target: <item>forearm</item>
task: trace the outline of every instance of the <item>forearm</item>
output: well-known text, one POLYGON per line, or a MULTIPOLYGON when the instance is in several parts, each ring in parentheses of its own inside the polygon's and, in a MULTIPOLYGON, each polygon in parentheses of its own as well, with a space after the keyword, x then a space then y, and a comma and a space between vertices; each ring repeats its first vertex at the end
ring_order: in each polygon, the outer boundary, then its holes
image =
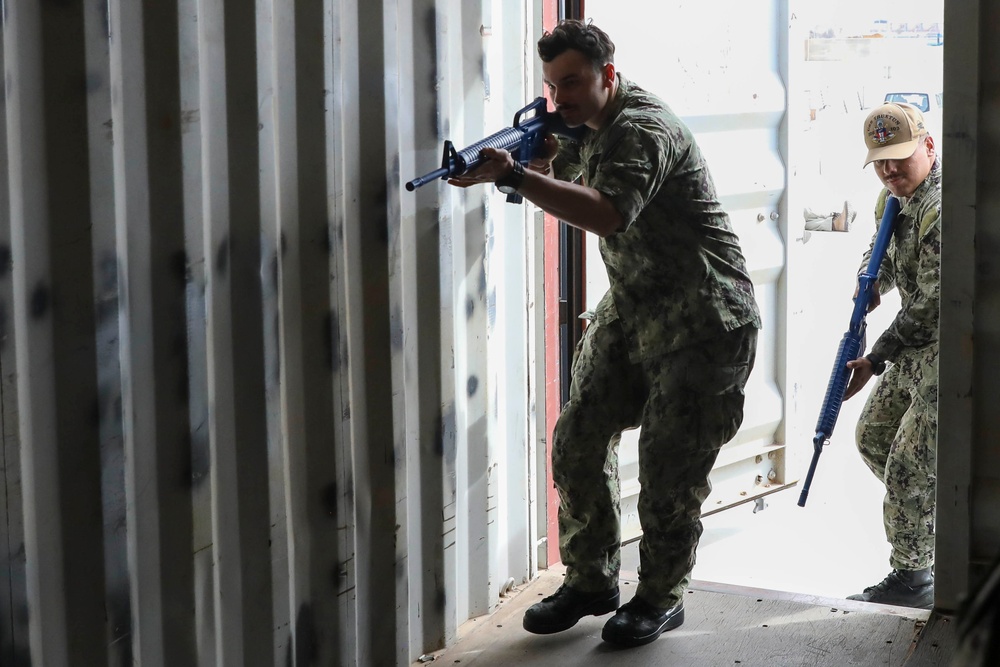
POLYGON ((608 236, 619 230, 624 222, 610 200, 598 190, 581 185, 559 180, 530 169, 525 171, 525 177, 518 193, 548 213, 569 224, 602 237, 608 236))
MULTIPOLYGON (((537 161, 530 164, 517 184, 509 184, 517 188, 517 193, 552 215, 576 227, 603 237, 611 235, 622 227, 623 220, 611 200, 595 189, 560 180, 552 177, 550 164, 537 161)), ((483 183, 496 183, 512 177, 515 162, 508 151, 490 148, 482 150, 483 163, 472 172, 451 178, 448 182, 459 187, 468 187, 483 183)))

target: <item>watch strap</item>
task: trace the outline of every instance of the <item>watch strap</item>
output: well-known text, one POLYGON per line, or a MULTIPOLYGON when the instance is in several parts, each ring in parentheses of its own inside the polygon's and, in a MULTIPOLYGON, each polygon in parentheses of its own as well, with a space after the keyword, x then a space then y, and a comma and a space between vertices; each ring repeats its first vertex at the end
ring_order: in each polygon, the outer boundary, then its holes
POLYGON ((519 189, 523 183, 525 175, 524 168, 520 161, 515 160, 512 171, 495 182, 496 188, 503 188, 504 191, 512 192, 519 189))
POLYGON ((887 362, 878 355, 874 353, 871 353, 865 356, 870 361, 874 375, 881 375, 885 370, 887 362))

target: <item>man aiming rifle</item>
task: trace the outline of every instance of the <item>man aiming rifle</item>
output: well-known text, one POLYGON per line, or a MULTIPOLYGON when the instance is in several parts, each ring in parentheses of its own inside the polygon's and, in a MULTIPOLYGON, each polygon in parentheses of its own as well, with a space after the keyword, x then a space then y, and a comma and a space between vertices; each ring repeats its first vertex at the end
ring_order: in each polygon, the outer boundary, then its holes
POLYGON ((738 238, 719 200, 709 169, 690 131, 665 103, 618 73, 614 63, 614 43, 594 25, 567 19, 537 41, 545 82, 557 111, 568 126, 583 130, 579 140, 546 140, 547 148, 525 166, 505 150, 483 148, 483 165, 448 181, 462 188, 492 182, 503 192, 519 194, 559 219, 598 236, 610 284, 580 342, 573 367, 569 400, 560 413, 553 435, 552 476, 559 495, 559 545, 567 576, 558 591, 527 609, 522 623, 529 632, 544 634, 567 630, 583 617, 618 612, 603 626, 603 640, 626 647, 647 644, 684 621, 684 598, 701 532, 701 506, 711 488, 708 477, 721 447, 735 435, 743 419, 744 387, 753 366, 760 318, 738 238), (617 452, 622 430, 639 427, 640 582, 632 599, 619 608, 620 530, 620 489, 617 452))

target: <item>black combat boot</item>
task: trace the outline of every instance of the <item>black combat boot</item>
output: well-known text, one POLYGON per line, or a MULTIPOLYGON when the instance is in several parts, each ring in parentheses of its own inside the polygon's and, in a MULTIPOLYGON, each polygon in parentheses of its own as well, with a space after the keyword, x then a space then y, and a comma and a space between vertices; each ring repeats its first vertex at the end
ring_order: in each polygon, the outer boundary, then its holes
POLYGON ((664 632, 680 626, 684 621, 684 612, 683 603, 664 609, 654 606, 637 596, 620 608, 614 617, 605 624, 602 634, 603 641, 623 647, 634 647, 650 643, 656 639, 664 632))
POLYGON ((584 616, 599 616, 617 610, 619 603, 619 591, 618 587, 606 591, 594 592, 581 591, 564 584, 554 594, 531 606, 525 613, 523 619, 523 629, 536 634, 549 634, 563 631, 572 627, 584 616))
POLYGON ((865 589, 863 593, 851 595, 847 599, 891 605, 928 609, 933 608, 934 594, 934 575, 931 567, 918 570, 905 570, 895 569, 881 582, 865 589))

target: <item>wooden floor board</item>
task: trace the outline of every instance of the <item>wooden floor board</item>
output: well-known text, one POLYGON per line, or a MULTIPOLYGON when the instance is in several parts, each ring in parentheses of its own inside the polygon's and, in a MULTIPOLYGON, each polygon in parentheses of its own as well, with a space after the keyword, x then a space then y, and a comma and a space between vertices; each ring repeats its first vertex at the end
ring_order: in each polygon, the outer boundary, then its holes
POLYGON ((905 664, 905 667, 946 667, 953 664, 952 657, 957 650, 956 620, 954 616, 935 612, 931 616, 921 634, 919 643, 915 645, 912 654, 905 664))

